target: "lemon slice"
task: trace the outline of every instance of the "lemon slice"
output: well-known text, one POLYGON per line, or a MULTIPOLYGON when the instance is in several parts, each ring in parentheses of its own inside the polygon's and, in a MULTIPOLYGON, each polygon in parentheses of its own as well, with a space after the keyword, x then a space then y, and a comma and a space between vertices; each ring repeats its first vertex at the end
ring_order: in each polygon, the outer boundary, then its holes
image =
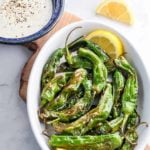
POLYGON ((98 30, 94 31, 85 37, 86 39, 91 41, 97 44, 101 47, 102 47, 103 50, 113 59, 117 58, 124 53, 123 46, 121 41, 114 33, 104 30, 98 30))
POLYGON ((131 11, 127 5, 124 1, 125 0, 104 0, 97 8, 96 13, 97 11, 97 14, 105 16, 115 20, 119 21, 123 23, 129 24, 133 24, 133 16, 131 12, 131 11))

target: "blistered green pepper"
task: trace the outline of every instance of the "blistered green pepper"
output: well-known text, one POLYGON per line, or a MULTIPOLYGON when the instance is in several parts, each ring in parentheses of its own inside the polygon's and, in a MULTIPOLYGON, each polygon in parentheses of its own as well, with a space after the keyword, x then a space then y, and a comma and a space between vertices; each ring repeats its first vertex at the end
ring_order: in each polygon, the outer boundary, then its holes
POLYGON ((122 137, 117 133, 113 134, 102 135, 94 136, 74 136, 56 135, 52 135, 50 140, 49 141, 49 145, 53 147, 57 147, 66 148, 68 150, 114 150, 120 147, 122 143, 122 137))
POLYGON ((114 60, 115 63, 117 67, 121 69, 131 75, 134 75, 135 74, 135 70, 128 62, 125 58, 125 57, 122 56, 114 60))
POLYGON ((41 80, 42 84, 42 87, 44 87, 46 83, 48 83, 55 75, 57 68, 57 67, 60 63, 60 59, 62 58, 64 54, 64 50, 59 48, 59 49, 56 50, 52 55, 53 56, 50 56, 45 66, 44 67, 41 80))
POLYGON ((73 72, 75 69, 69 66, 70 65, 66 62, 62 62, 57 68, 57 69, 56 73, 69 72, 73 72))
POLYGON ((125 72, 126 72, 128 76, 127 79, 123 93, 121 100, 122 100, 122 108, 121 110, 124 116, 124 118, 123 123, 121 128, 123 133, 125 132, 125 128, 130 115, 135 112, 137 105, 138 88, 138 83, 137 76, 135 70, 128 62, 123 56, 119 57, 121 58, 115 59, 115 63, 117 67, 121 69, 125 72))
POLYGON ((125 79, 122 73, 118 70, 117 69, 114 73, 113 78, 113 85, 114 101, 114 105, 112 111, 113 118, 115 118, 119 116, 121 112, 121 94, 124 88, 125 84, 125 79))
POLYGON ((84 69, 77 69, 73 74, 72 76, 68 82, 68 83, 64 88, 62 91, 55 100, 46 107, 48 111, 49 110, 58 110, 63 109, 66 105, 67 100, 71 94, 71 93, 76 92, 81 84, 84 80, 87 74, 87 71, 84 69))
POLYGON ((113 133, 120 130, 120 127, 123 121, 123 116, 119 116, 121 117, 118 117, 110 121, 101 122, 90 132, 93 134, 104 134, 113 133))
POLYGON ((79 68, 92 69, 92 65, 91 62, 90 62, 87 60, 79 56, 75 56, 71 59, 73 59, 73 64, 70 66, 73 68, 79 68))
POLYGON ((105 66, 102 61, 98 58, 98 56, 91 51, 87 49, 81 48, 79 50, 79 54, 80 56, 90 60, 92 62, 93 66, 93 89, 96 93, 100 93, 106 85, 107 76, 108 76, 107 70, 105 66))
POLYGON ((68 72, 61 74, 57 75, 50 81, 46 84, 42 91, 41 95, 41 99, 40 106, 42 107, 46 104, 52 101, 57 93, 64 87, 62 86, 65 86, 68 80, 73 73, 69 72, 68 72))
POLYGON ((107 84, 106 87, 97 107, 91 110, 87 113, 75 121, 71 123, 62 123, 59 121, 57 121, 52 124, 55 130, 60 133, 68 133, 74 135, 82 135, 89 131, 90 130, 98 124, 98 123, 107 119, 111 111, 113 105, 113 101, 112 88, 111 84, 107 84))
POLYGON ((82 47, 83 48, 87 48, 91 50, 93 52, 100 58, 102 62, 106 62, 110 59, 109 57, 100 46, 96 44, 91 41, 87 40, 83 37, 80 38, 74 42, 73 41, 70 45, 69 43, 70 52, 71 51, 77 50, 82 47))
POLYGON ((122 150, 134 150, 135 145, 136 146, 138 138, 138 135, 135 129, 134 130, 134 127, 132 131, 131 129, 127 131, 125 137, 125 141, 121 149, 122 150))
POLYGON ((124 118, 122 126, 122 132, 124 132, 126 125, 127 122, 130 115, 136 110, 137 104, 138 87, 138 84, 136 76, 129 76, 129 77, 126 82, 125 88, 122 96, 122 112, 124 116, 124 118))
POLYGON ((83 83, 84 89, 85 92, 83 97, 79 99, 75 105, 68 109, 65 109, 61 111, 49 111, 47 115, 50 119, 51 117, 54 118, 59 118, 59 120, 64 122, 76 119, 77 118, 78 118, 84 114, 89 110, 91 105, 93 101, 92 90, 92 85, 90 81, 86 79, 85 80, 83 83))

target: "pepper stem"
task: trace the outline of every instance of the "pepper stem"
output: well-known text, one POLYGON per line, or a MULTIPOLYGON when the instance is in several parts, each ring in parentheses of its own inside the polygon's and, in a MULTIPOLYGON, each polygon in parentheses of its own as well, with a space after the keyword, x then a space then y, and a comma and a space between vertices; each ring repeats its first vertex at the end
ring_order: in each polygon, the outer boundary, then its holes
POLYGON ((75 32, 76 29, 83 28, 79 26, 80 27, 76 27, 70 31, 70 32, 67 36, 65 43, 65 57, 68 63, 71 65, 73 64, 72 56, 70 52, 67 44, 70 36, 74 30, 75 32))
POLYGON ((123 135, 125 132, 126 125, 129 117, 129 114, 125 114, 125 116, 123 120, 122 126, 121 127, 121 131, 123 135))

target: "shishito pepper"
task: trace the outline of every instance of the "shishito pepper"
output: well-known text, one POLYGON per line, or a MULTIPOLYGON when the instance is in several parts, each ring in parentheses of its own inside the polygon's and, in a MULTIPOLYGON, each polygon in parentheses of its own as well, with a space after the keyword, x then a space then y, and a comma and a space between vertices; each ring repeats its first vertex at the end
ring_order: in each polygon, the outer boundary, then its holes
POLYGON ((96 54, 101 60, 103 62, 107 62, 110 58, 104 51, 100 46, 88 40, 87 40, 83 37, 79 38, 79 39, 75 41, 70 44, 69 45, 69 50, 71 51, 78 50, 80 48, 86 48, 90 50, 96 54))
POLYGON ((138 139, 138 135, 135 128, 127 130, 125 137, 125 140, 122 146, 121 150, 134 150, 134 146, 135 147, 137 143, 136 143, 138 139))
POLYGON ((65 87, 64 87, 62 91, 54 101, 47 106, 47 110, 58 110, 63 109, 66 105, 67 100, 69 96, 70 96, 72 92, 76 92, 81 84, 84 80, 87 75, 87 71, 86 70, 81 68, 82 69, 77 69, 73 74, 72 76, 65 87))
POLYGON ((119 116, 121 112, 121 94, 124 89, 125 83, 125 78, 122 73, 118 70, 117 69, 114 73, 113 78, 113 85, 114 101, 114 105, 112 111, 113 118, 115 118, 119 116))
POLYGON ((57 121, 52 124, 56 132, 62 133, 66 133, 74 135, 82 135, 84 134, 96 126, 98 123, 107 119, 111 111, 113 105, 113 101, 112 88, 111 84, 108 83, 100 100, 98 106, 88 112, 80 118, 75 121, 71 123, 62 123, 59 121, 57 121))
POLYGON ((60 59, 62 58, 64 54, 64 50, 60 48, 56 50, 52 55, 53 56, 50 56, 45 66, 44 67, 41 79, 42 85, 43 88, 47 82, 48 83, 55 75, 57 68, 60 63, 60 59))
POLYGON ((122 96, 122 112, 124 116, 124 118, 122 126, 122 131, 124 132, 129 116, 136 110, 137 104, 138 87, 138 84, 136 76, 129 76, 129 78, 127 79, 123 95, 122 96))
POLYGON ((106 85, 106 82, 108 75, 107 69, 103 63, 96 54, 95 54, 91 51, 87 49, 81 48, 79 50, 79 56, 81 56, 91 61, 93 65, 93 89, 97 94, 101 92, 106 85))
POLYGON ((122 143, 122 138, 118 133, 114 133, 114 134, 101 135, 93 136, 88 135, 86 136, 74 136, 56 135, 52 135, 49 141, 49 145, 53 147, 59 147, 64 148, 68 150, 114 150, 120 147, 122 143))
POLYGON ((65 72, 65 73, 57 75, 50 81, 46 84, 42 91, 41 95, 41 99, 40 106, 42 107, 46 104, 52 101, 57 93, 64 87, 62 86, 65 86, 68 81, 68 80, 71 76, 73 73, 69 72, 65 72))
POLYGON ((122 56, 114 60, 115 63, 117 67, 121 69, 131 75, 135 75, 135 70, 129 63, 125 58, 125 57, 122 56))
POLYGON ((90 108, 94 99, 93 100, 92 91, 92 85, 90 80, 85 79, 85 80, 83 81, 84 93, 83 97, 80 98, 75 105, 74 104, 71 108, 62 110, 63 111, 51 111, 47 112, 48 119, 49 118, 57 118, 61 121, 65 122, 76 119, 77 118, 78 118, 87 112, 90 108))
POLYGON ((100 122, 90 133, 95 135, 96 134, 105 134, 112 133, 116 132, 120 130, 120 125, 122 124, 123 120, 123 116, 119 116, 121 117, 118 117, 110 121, 108 121, 100 122))
POLYGON ((125 128, 127 124, 128 118, 129 120, 130 115, 134 113, 137 107, 138 88, 138 82, 136 73, 134 68, 130 65, 126 59, 123 56, 117 59, 115 59, 115 62, 116 66, 124 71, 128 74, 127 80, 125 86, 121 100, 122 102, 122 108, 121 110, 124 116, 124 120, 123 121, 122 126, 121 128, 123 133, 125 132, 125 128))

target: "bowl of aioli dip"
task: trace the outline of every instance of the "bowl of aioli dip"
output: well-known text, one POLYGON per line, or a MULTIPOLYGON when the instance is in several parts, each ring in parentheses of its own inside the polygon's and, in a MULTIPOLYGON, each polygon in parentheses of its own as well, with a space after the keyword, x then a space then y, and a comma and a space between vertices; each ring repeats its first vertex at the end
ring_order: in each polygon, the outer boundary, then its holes
POLYGON ((30 42, 35 40, 43 36, 47 33, 55 26, 61 15, 63 11, 64 5, 64 0, 0 0, 0 43, 19 44, 30 42))

